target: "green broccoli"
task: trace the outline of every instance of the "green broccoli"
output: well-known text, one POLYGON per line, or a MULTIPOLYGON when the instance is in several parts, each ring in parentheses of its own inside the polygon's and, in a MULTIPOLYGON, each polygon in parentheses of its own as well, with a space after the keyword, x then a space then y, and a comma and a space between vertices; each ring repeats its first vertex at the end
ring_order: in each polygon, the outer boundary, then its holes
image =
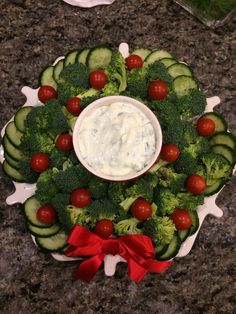
POLYGON ((185 145, 189 145, 195 143, 197 139, 198 135, 195 127, 194 124, 188 121, 183 121, 183 138, 185 145))
POLYGON ((56 186, 61 190, 67 193, 71 193, 74 189, 83 187, 87 186, 92 176, 92 174, 85 169, 81 164, 77 164, 79 165, 73 166, 68 168, 63 171, 59 171, 54 177, 56 186))
POLYGON ((127 90, 130 95, 141 98, 145 98, 147 97, 148 83, 146 76, 146 73, 145 68, 141 67, 142 68, 135 68, 128 72, 127 77, 127 90))
POLYGON ((20 161, 19 162, 19 171, 24 178, 24 182, 29 183, 35 183, 37 180, 40 174, 33 171, 32 170, 30 166, 30 158, 27 158, 20 161))
POLYGON ((194 210, 200 205, 204 204, 204 196, 203 194, 197 195, 192 195, 194 194, 187 192, 183 192, 185 193, 178 193, 176 196, 177 200, 178 198, 179 206, 177 207, 182 208, 184 208, 191 211, 194 210))
POLYGON ((153 190, 147 181, 146 181, 142 178, 138 180, 134 183, 134 184, 127 188, 125 192, 126 198, 120 204, 121 207, 126 211, 128 211, 130 207, 135 200, 139 198, 143 198, 147 200, 147 201, 151 203, 153 198, 153 190))
POLYGON ((152 189, 156 187, 159 181, 159 178, 156 172, 152 172, 149 170, 148 172, 144 174, 143 178, 147 183, 148 181, 148 183, 152 189))
POLYGON ((170 243, 173 237, 176 230, 175 226, 171 218, 166 216, 162 217, 156 216, 152 216, 150 219, 146 220, 143 224, 143 233, 151 238, 155 246, 165 245, 170 243))
POLYGON ((184 189, 185 183, 187 176, 186 174, 180 173, 176 173, 173 168, 174 167, 161 167, 157 173, 158 181, 158 183, 160 186, 169 188, 171 191, 171 192, 175 193, 179 192, 184 189))
POLYGON ((168 73, 167 69, 164 64, 158 60, 154 62, 153 63, 148 65, 148 76, 150 81, 159 80, 163 81, 168 84, 171 84, 173 80, 169 73, 168 73))
POLYGON ((101 96, 98 92, 97 94, 95 94, 90 96, 86 96, 82 97, 80 102, 81 108, 84 108, 96 100, 102 97, 101 96))
POLYGON ((163 131, 163 144, 175 144, 177 145, 179 149, 181 149, 185 147, 185 141, 183 136, 184 132, 183 122, 177 118, 179 117, 177 116, 175 123, 168 124, 168 126, 166 126, 162 129, 163 131))
POLYGON ((108 182, 105 181, 97 177, 93 176, 91 180, 89 181, 88 188, 92 196, 92 198, 98 199, 103 198, 105 198, 107 195, 108 186, 108 182))
POLYGON ((196 158, 192 156, 189 152, 183 151, 185 152, 181 152, 179 158, 174 162, 173 166, 176 172, 178 173, 182 173, 187 175, 191 175, 195 173, 198 167, 198 162, 196 158))
POLYGON ((194 158, 198 158, 202 155, 208 153, 210 149, 209 143, 206 137, 197 136, 194 143, 189 144, 189 145, 184 148, 183 152, 187 152, 188 153, 194 158))
POLYGON ((218 154, 211 152, 209 153, 204 155, 201 159, 206 169, 206 182, 208 186, 212 185, 215 181, 220 180, 227 181, 231 175, 232 173, 232 167, 228 161, 222 156, 218 154))
POLYGON ((36 191, 35 195, 36 197, 42 205, 43 204, 50 203, 53 197, 57 194, 58 190, 57 186, 56 186, 53 178, 54 176, 54 170, 52 169, 47 169, 39 175, 36 185, 36 191))
POLYGON ((129 186, 127 182, 109 182, 108 191, 108 197, 113 203, 118 205, 119 204, 123 201, 125 200, 126 196, 125 197, 125 192, 128 187, 129 186))
POLYGON ((107 74, 109 83, 110 82, 114 82, 115 81, 119 85, 118 89, 119 93, 125 90, 127 86, 127 76, 126 71, 125 60, 121 53, 118 51, 114 51, 116 52, 113 52, 110 63, 106 69, 105 72, 107 74))
POLYGON ((109 81, 102 89, 102 95, 105 96, 115 95, 119 95, 119 91, 118 89, 119 87, 116 82, 113 82, 109 81))
POLYGON ((202 91, 201 91, 197 89, 196 90, 192 90, 188 95, 181 97, 180 97, 176 103, 176 106, 178 111, 184 119, 188 119, 199 115, 203 113, 205 109, 206 105, 206 98, 202 91))
POLYGON ((81 94, 81 87, 76 87, 65 82, 63 83, 57 83, 57 92, 58 96, 57 99, 58 99, 60 103, 64 105, 69 98, 77 96, 80 92, 81 94))
POLYGON ((89 88, 89 75, 90 71, 88 67, 85 65, 81 63, 73 63, 75 64, 70 64, 64 67, 61 72, 59 76, 59 82, 63 84, 67 83, 71 86, 76 87, 80 87, 81 91, 85 90, 89 88))
POLYGON ((179 205, 179 201, 175 194, 171 192, 171 190, 167 188, 159 187, 157 187, 155 193, 155 202, 157 205, 158 209, 158 213, 159 213, 162 215, 171 215, 174 211, 179 205))
POLYGON ((121 220, 117 223, 116 223, 114 227, 115 231, 115 233, 119 236, 127 234, 142 234, 142 230, 143 229, 139 228, 140 221, 134 217, 132 217, 127 219, 121 220))
POLYGON ((119 206, 116 205, 109 200, 107 199, 103 199, 101 200, 95 200, 90 203, 86 208, 87 211, 93 222, 95 223, 100 220, 103 219, 108 219, 112 221, 115 220, 119 212, 119 206))
POLYGON ((51 167, 53 167, 57 168, 61 170, 64 162, 66 161, 69 155, 68 152, 64 152, 60 150, 58 150, 55 146, 50 153, 50 163, 51 167))

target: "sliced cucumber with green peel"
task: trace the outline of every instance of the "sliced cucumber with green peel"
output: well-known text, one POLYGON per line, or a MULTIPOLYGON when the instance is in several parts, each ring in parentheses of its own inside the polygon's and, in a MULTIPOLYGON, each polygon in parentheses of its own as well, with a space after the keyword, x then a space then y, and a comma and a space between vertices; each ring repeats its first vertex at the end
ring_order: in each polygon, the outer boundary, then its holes
POLYGON ((28 221, 27 220, 26 226, 30 233, 35 236, 46 237, 51 236, 55 234, 61 229, 61 225, 58 223, 56 223, 52 225, 49 227, 41 228, 43 227, 38 227, 33 225, 28 221))
POLYGON ((231 148, 224 144, 216 144, 212 146, 211 147, 211 148, 213 152, 221 155, 226 159, 227 159, 232 166, 235 164, 236 156, 236 155, 235 151, 231 148))
POLYGON ((198 230, 199 226, 199 219, 198 214, 196 210, 192 211, 188 211, 190 215, 192 220, 192 224, 189 230, 189 232, 188 236, 191 236, 192 235, 198 230))
POLYGON ((218 144, 223 144, 229 147, 234 150, 235 153, 236 151, 236 138, 232 133, 226 132, 223 131, 215 134, 210 138, 209 142, 210 146, 212 146, 218 144))
POLYGON ((85 48, 81 50, 78 54, 76 60, 77 63, 81 63, 85 65, 86 65, 86 60, 90 50, 89 48, 85 48))
POLYGON ((189 94, 190 92, 190 91, 198 89, 198 85, 196 81, 191 77, 184 75, 182 75, 175 78, 172 84, 173 91, 175 92, 178 98, 180 98, 189 94))
POLYGON ((86 59, 86 65, 92 70, 98 69, 102 69, 108 66, 111 60, 112 54, 112 49, 106 46, 99 46, 101 47, 96 47, 90 50, 86 59))
POLYGON ((179 250, 181 245, 181 241, 179 236, 177 232, 175 232, 173 237, 169 245, 168 246, 167 250, 162 255, 158 256, 158 260, 169 260, 177 255, 177 254, 179 250))
POLYGON ((25 131, 25 123, 24 125, 27 116, 32 109, 34 107, 30 106, 26 106, 21 108, 16 112, 16 113, 14 117, 14 122, 16 127, 20 132, 24 133, 25 131))
POLYGON ((35 239, 36 242, 39 247, 44 250, 52 252, 61 251, 67 244, 68 234, 67 234, 61 229, 60 231, 53 235, 48 237, 41 237, 37 236, 35 239))
POLYGON ((133 55, 137 55, 144 61, 147 56, 151 53, 151 50, 146 48, 136 48, 136 50, 135 48, 131 54, 133 55))
POLYGON ((207 118, 212 120, 215 124, 215 133, 221 132, 224 131, 224 132, 227 131, 228 128, 227 123, 223 117, 221 115, 214 112, 207 112, 200 117, 203 118, 207 118))
POLYGON ((224 180, 218 179, 220 180, 217 180, 212 184, 211 185, 206 187, 204 191, 204 195, 206 196, 210 196, 215 194, 215 193, 219 192, 221 188, 225 185, 226 181, 224 180))
POLYGON ((176 59, 172 58, 163 58, 159 60, 166 68, 170 67, 172 65, 177 63, 178 61, 176 59))
POLYGON ((178 234, 181 241, 182 242, 184 242, 188 237, 190 233, 190 229, 185 229, 187 230, 178 230, 178 234))
POLYGON ((9 165, 13 167, 14 169, 18 170, 20 166, 19 163, 19 161, 14 160, 5 150, 4 153, 4 157, 6 161, 7 161, 9 165))
POLYGON ((153 51, 146 57, 145 62, 147 64, 151 64, 158 60, 165 58, 173 58, 171 54, 168 52, 164 50, 155 50, 153 51))
POLYGON ((53 77, 54 79, 57 83, 59 82, 59 78, 60 74, 64 67, 64 59, 61 60, 60 59, 54 67, 53 73, 53 77))
POLYGON ((3 143, 4 151, 6 151, 7 154, 15 160, 18 161, 25 159, 25 157, 22 152, 22 151, 17 148, 13 145, 11 143, 6 135, 4 135, 2 143, 3 143))
POLYGON ((76 61, 77 55, 79 51, 78 49, 75 49, 71 51, 66 54, 64 61, 64 66, 66 66, 70 64, 74 64, 76 61))
POLYGON ((14 168, 5 160, 4 161, 2 165, 2 168, 5 174, 11 179, 15 182, 19 182, 20 183, 25 182, 25 178, 23 176, 18 170, 14 168))
POLYGON ((15 125, 14 121, 12 121, 8 123, 5 130, 5 133, 9 140, 14 146, 18 147, 20 144, 23 133, 18 130, 15 125))
POLYGON ((167 244, 165 245, 160 245, 156 247, 155 248, 156 255, 157 257, 163 255, 166 251, 167 250, 169 245, 167 244))
POLYGON ((54 68, 54 66, 48 66, 42 71, 39 77, 39 83, 41 86, 46 85, 53 87, 55 89, 57 89, 57 84, 53 76, 54 68))
POLYGON ((24 213, 26 218, 32 226, 33 225, 37 227, 46 228, 47 228, 51 226, 53 224, 45 224, 40 222, 37 218, 36 214, 38 209, 41 205, 39 201, 33 196, 26 200, 23 207, 24 207, 24 213))
POLYGON ((182 63, 175 63, 168 67, 167 71, 169 74, 173 79, 179 76, 183 75, 192 77, 192 71, 189 66, 186 65, 182 63))

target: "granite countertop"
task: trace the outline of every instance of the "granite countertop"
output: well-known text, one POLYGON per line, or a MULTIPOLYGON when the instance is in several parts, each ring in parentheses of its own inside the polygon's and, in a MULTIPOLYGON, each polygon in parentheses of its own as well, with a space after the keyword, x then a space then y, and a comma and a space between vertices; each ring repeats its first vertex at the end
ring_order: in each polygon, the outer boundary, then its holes
MULTIPOLYGON (((105 277, 102 267, 94 278, 89 284, 79 281, 74 281, 71 276, 76 264, 55 261, 50 255, 38 250, 26 230, 20 205, 6 206, 5 199, 14 189, 10 180, 0 172, 1 176, 0 187, 0 309, 1 314, 40 313, 48 314, 81 313, 106 313, 139 314, 143 313, 178 314, 229 314, 236 313, 236 253, 235 249, 236 237, 236 217, 235 213, 236 197, 236 177, 232 178, 218 198, 217 203, 224 212, 223 218, 207 217, 190 254, 183 258, 176 259, 170 268, 163 274, 148 274, 142 282, 135 284, 127 277, 127 264, 120 264, 114 277, 105 277)), ((0 24, 0 70, 1 79, 0 102, 0 130, 24 102, 24 97, 20 92, 22 87, 26 85, 36 88, 38 75, 42 68, 53 62, 57 57, 65 54, 71 49, 103 43, 109 43, 116 48, 121 42, 128 42, 131 48, 144 46, 152 48, 156 47, 166 49, 192 66, 201 86, 208 97, 218 95, 222 101, 217 110, 224 115, 229 125, 230 130, 236 133, 236 92, 235 88, 236 70, 236 18, 223 27, 214 31, 205 26, 172 1, 130 0, 117 0, 111 5, 84 9, 68 5, 62 1, 2 0, 0 4, 1 17, 0 24)))

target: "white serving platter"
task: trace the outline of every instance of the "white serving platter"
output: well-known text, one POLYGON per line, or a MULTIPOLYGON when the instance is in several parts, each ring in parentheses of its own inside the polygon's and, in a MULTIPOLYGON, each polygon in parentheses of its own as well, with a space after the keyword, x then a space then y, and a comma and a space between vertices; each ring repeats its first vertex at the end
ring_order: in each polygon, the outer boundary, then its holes
POLYGON ((111 4, 116 0, 62 0, 65 2, 71 5, 80 7, 85 8, 89 8, 100 5, 107 5, 111 4))

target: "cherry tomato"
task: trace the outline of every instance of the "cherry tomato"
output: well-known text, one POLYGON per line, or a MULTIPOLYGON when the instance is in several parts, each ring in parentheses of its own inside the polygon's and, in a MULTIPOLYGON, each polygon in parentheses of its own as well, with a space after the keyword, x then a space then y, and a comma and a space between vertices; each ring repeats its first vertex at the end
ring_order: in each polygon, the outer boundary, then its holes
POLYGON ((80 114, 81 111, 80 100, 81 102, 80 98, 76 97, 72 97, 68 99, 67 103, 66 108, 72 115, 77 116, 80 114))
POLYGON ((205 190, 206 186, 206 182, 204 178, 205 177, 203 177, 199 175, 192 175, 188 177, 186 183, 186 189, 190 192, 195 195, 200 194, 205 190))
POLYGON ((131 208, 131 212, 134 217, 141 221, 145 220, 148 218, 152 215, 152 209, 151 204, 144 199, 140 199, 142 198, 138 199, 132 204, 131 208))
POLYGON ((50 161, 48 155, 43 153, 37 153, 32 156, 30 161, 30 165, 33 171, 40 173, 44 171, 49 167, 50 161))
POLYGON ((107 219, 103 219, 99 221, 98 221, 95 226, 95 233, 102 238, 108 238, 113 232, 114 226, 111 220, 107 219))
POLYGON ((46 85, 44 85, 40 87, 38 93, 38 97, 40 101, 44 103, 48 101, 49 100, 58 98, 57 97, 57 92, 52 86, 46 85))
POLYGON ((185 230, 190 228, 192 224, 192 220, 191 216, 188 212, 187 210, 183 209, 176 209, 172 215, 171 216, 172 219, 174 223, 177 230, 185 230))
POLYGON ((91 72, 89 76, 89 81, 92 88, 99 90, 101 89, 107 84, 108 80, 107 76, 104 72, 100 70, 96 70, 96 71, 91 72))
POLYGON ((141 68, 143 65, 143 61, 141 57, 137 55, 134 54, 129 56, 126 59, 126 66, 128 70, 132 70, 134 68, 141 68))
POLYGON ((161 100, 165 98, 167 96, 168 92, 168 85, 164 82, 160 80, 156 80, 156 81, 151 82, 148 87, 148 94, 150 99, 157 100, 161 100))
POLYGON ((68 151, 72 150, 73 146, 72 137, 70 134, 66 133, 62 134, 61 134, 57 137, 56 142, 55 144, 58 149, 62 151, 68 151))
POLYGON ((180 152, 178 146, 174 144, 165 144, 164 146, 163 144, 160 154, 163 160, 167 161, 168 162, 173 162, 177 160, 179 156, 180 152))
POLYGON ((208 118, 202 118, 198 120, 196 126, 197 132, 200 136, 204 136, 205 137, 213 135, 215 132, 215 122, 212 120, 208 118))
POLYGON ((55 222, 57 215, 55 208, 53 206, 49 204, 45 204, 38 208, 36 214, 37 220, 41 222, 42 223, 49 224, 53 224, 55 222))
POLYGON ((82 188, 78 188, 73 191, 70 197, 70 203, 74 206, 80 208, 86 207, 91 201, 91 193, 86 189, 82 188))

